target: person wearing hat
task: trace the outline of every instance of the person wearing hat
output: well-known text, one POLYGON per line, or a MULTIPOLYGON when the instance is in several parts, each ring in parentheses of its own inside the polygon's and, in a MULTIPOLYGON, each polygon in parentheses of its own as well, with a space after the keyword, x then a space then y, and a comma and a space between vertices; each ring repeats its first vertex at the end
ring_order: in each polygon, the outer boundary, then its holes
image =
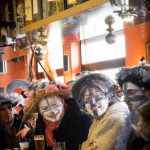
POLYGON ((79 145, 85 140, 86 140, 89 128, 91 124, 91 119, 85 114, 81 112, 79 107, 75 101, 71 97, 71 95, 67 86, 59 83, 48 83, 43 87, 39 86, 35 88, 30 92, 34 94, 32 95, 31 95, 29 107, 24 111, 29 113, 34 112, 39 112, 39 113, 35 130, 35 135, 41 135, 41 134, 45 136, 45 150, 50 150, 55 146, 56 142, 65 142, 66 148, 66 150, 79 150, 79 145))
POLYGON ((122 135, 126 136, 126 140, 123 141, 123 140, 118 143, 120 143, 118 146, 118 150, 122 150, 131 149, 130 147, 136 138, 136 136, 132 126, 134 124, 136 124, 137 118, 137 109, 143 105, 144 104, 150 101, 150 65, 148 64, 144 64, 142 63, 141 65, 130 67, 125 67, 121 68, 119 72, 116 75, 116 79, 122 88, 124 95, 124 99, 125 101, 128 105, 131 112, 126 121, 126 128, 125 128, 121 131, 122 133, 122 135))
POLYGON ((124 124, 125 120, 129 113, 129 110, 125 102, 122 101, 122 93, 118 85, 111 79, 105 75, 104 74, 96 73, 90 74, 85 76, 79 79, 74 85, 72 89, 72 94, 80 106, 83 111, 85 111, 92 116, 93 116, 94 120, 94 121, 89 130, 88 137, 86 141, 82 144, 81 149, 82 150, 110 150, 115 149, 115 145, 117 144, 117 138, 121 130, 124 126, 124 124))
POLYGON ((19 146, 19 140, 16 136, 16 134, 19 130, 20 125, 21 123, 21 119, 16 115, 14 111, 14 107, 17 105, 18 101, 17 99, 13 98, 12 97, 13 94, 5 96, 4 95, 0 95, 0 150, 15 148, 18 148, 19 146))

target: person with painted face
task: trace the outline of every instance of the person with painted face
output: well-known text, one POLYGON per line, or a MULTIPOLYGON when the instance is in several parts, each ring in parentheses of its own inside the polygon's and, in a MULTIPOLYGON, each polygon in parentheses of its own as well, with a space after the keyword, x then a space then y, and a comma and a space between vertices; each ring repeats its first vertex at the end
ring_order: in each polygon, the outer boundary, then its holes
POLYGON ((150 101, 150 65, 148 64, 140 64, 142 65, 131 67, 127 67, 121 68, 119 72, 116 75, 116 79, 122 88, 123 92, 125 96, 124 98, 126 103, 127 103, 131 112, 126 121, 126 127, 120 132, 122 132, 122 136, 126 136, 126 140, 123 141, 123 140, 120 141, 117 149, 120 150, 132 149, 134 147, 130 146, 136 141, 137 137, 132 127, 133 124, 136 124, 137 118, 137 109, 146 103, 150 101))
POLYGON ((19 131, 19 127, 21 123, 21 119, 14 113, 15 108, 13 108, 17 105, 18 101, 17 101, 8 95, 7 96, 1 95, 0 96, 0 150, 16 148, 19 148, 19 140, 16 136, 17 132, 19 131))
POLYGON ((36 135, 43 134, 45 137, 45 150, 51 150, 54 145, 58 142, 65 142, 66 148, 66 150, 79 150, 79 146, 87 137, 89 128, 91 124, 91 120, 87 115, 82 112, 77 104, 74 100, 74 99, 70 98, 71 93, 70 95, 69 89, 65 86, 61 84, 54 83, 50 83, 45 86, 45 87, 41 89, 37 89, 34 94, 34 97, 31 98, 32 102, 30 105, 30 107, 26 109, 26 112, 39 112, 39 115, 37 121, 35 132, 36 135))
POLYGON ((115 149, 115 145, 117 144, 117 138, 124 124, 126 118, 129 113, 129 110, 125 102, 122 101, 122 93, 118 85, 111 79, 105 75, 97 73, 93 73, 85 76, 79 79, 74 85, 72 89, 72 94, 79 104, 82 110, 85 111, 92 116, 93 116, 94 120, 93 124, 91 126, 89 131, 87 140, 82 144, 81 149, 82 150, 110 150, 115 149))

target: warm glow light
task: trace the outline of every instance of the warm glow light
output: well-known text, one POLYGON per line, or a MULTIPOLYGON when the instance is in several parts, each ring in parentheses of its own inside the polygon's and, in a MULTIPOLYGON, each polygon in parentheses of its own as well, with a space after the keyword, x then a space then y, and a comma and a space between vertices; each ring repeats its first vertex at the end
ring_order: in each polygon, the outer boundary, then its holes
POLYGON ((123 16, 122 19, 124 22, 132 22, 134 20, 134 16, 132 15, 125 15, 127 16, 123 16))

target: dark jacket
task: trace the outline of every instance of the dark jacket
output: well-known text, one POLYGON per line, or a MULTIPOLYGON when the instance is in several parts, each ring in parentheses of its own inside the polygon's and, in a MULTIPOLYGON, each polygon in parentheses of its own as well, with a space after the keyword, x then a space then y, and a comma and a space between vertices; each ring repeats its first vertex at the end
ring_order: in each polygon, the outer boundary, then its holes
POLYGON ((142 137, 137 136, 133 130, 128 141, 127 146, 127 150, 146 150, 146 148, 150 146, 150 138, 149 141, 145 141, 142 137))
MULTIPOLYGON (((59 127, 53 131, 53 136, 56 140, 56 142, 65 142, 66 146, 66 150, 79 150, 79 145, 84 141, 87 139, 88 132, 92 122, 90 118, 85 114, 80 111, 79 107, 75 101, 73 100, 75 99, 69 99, 64 101, 67 103, 67 108, 63 119, 59 127)), ((41 116, 40 114, 37 121, 36 131, 35 129, 35 134, 45 134, 45 125, 41 116)), ((50 150, 53 148, 49 147, 48 149, 46 142, 45 145, 45 150, 50 150)))
POLYGON ((19 129, 21 123, 21 119, 16 115, 15 114, 14 119, 11 124, 12 125, 6 126, 6 125, 1 127, 0 130, 0 150, 9 149, 15 148, 19 148, 19 138, 16 137, 16 133, 20 130, 19 129))
MULTIPOLYGON (((22 122, 21 127, 20 127, 20 130, 24 128, 24 125, 25 125, 30 128, 30 131, 27 133, 26 137, 24 139, 21 136, 19 136, 19 140, 20 142, 29 142, 30 147, 32 147, 34 141, 34 132, 35 132, 35 129, 30 125, 30 123, 26 122, 26 121, 22 122)), ((34 150, 31 148, 31 150, 34 150)), ((30 149, 30 148, 29 148, 30 149)))

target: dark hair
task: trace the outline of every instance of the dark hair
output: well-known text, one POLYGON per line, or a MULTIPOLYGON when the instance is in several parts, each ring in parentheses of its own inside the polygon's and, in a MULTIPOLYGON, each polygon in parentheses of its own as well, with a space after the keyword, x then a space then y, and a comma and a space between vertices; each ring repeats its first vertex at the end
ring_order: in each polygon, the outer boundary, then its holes
POLYGON ((5 95, 0 95, 0 106, 4 105, 5 104, 11 104, 12 106, 11 100, 4 96, 5 95))

